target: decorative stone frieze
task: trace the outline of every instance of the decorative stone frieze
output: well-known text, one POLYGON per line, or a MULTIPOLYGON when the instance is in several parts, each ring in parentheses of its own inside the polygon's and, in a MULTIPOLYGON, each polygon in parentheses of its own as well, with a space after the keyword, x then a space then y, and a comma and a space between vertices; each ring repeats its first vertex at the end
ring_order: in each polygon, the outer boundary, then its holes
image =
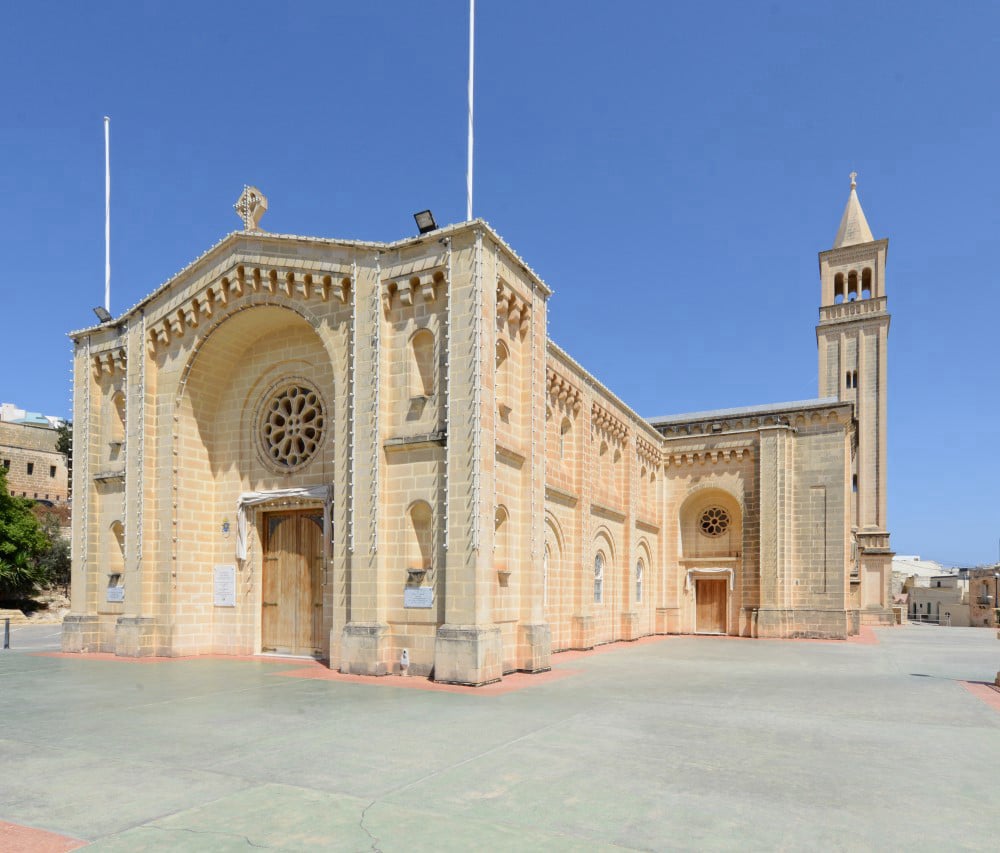
POLYGON ((202 319, 210 319, 219 310, 226 308, 233 302, 253 293, 265 293, 303 301, 318 300, 325 303, 334 297, 344 304, 350 302, 351 276, 341 274, 304 272, 275 267, 267 268, 239 264, 193 294, 179 306, 161 316, 152 318, 147 325, 147 344, 151 356, 175 339, 183 338, 186 330, 197 328, 202 319))
POLYGON ((629 427, 615 415, 595 402, 592 405, 592 422, 595 432, 603 437, 619 444, 623 444, 629 435, 629 427))
POLYGON ((667 453, 664 458, 664 465, 668 467, 677 467, 738 462, 752 458, 752 452, 750 448, 736 449, 712 450, 687 452, 667 453))
POLYGON ((116 348, 92 354, 92 361, 95 377, 99 378, 104 372, 113 375, 117 372, 124 373, 127 361, 126 351, 124 347, 116 347, 116 348))
POLYGON ((660 451, 650 442, 636 434, 635 440, 637 457, 640 462, 655 470, 659 466, 661 457, 660 451))
POLYGON ((580 389, 551 368, 547 368, 547 390, 552 405, 563 409, 567 412, 576 415, 580 410, 582 401, 580 389))
POLYGON ((497 315, 498 321, 503 321, 509 326, 512 335, 516 335, 523 338, 529 330, 531 317, 531 306, 529 301, 520 295, 504 280, 500 279, 497 285, 497 315))
POLYGON ((445 274, 443 270, 426 270, 419 274, 404 276, 382 280, 381 289, 381 295, 384 313, 388 314, 395 302, 404 307, 412 307, 420 300, 427 302, 432 302, 436 299, 438 289, 445 282, 445 274))

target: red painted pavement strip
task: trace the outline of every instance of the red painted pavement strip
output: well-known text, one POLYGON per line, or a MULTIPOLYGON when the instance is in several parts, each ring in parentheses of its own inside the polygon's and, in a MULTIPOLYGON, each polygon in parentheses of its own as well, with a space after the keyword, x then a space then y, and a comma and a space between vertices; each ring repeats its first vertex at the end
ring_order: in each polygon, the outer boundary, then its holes
POLYGON ((62 853, 86 846, 89 842, 83 841, 51 832, 20 825, 0 820, 0 849, 6 853, 62 853))
POLYGON ((995 685, 984 682, 971 682, 964 681, 960 682, 965 689, 997 711, 1000 711, 1000 689, 995 685))

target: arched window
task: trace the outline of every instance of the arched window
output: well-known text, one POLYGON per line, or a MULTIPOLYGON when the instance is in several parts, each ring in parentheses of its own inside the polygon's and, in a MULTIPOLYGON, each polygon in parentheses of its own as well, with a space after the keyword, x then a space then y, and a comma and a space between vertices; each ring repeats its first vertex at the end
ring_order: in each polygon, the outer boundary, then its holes
POLYGON ((431 397, 434 393, 434 360, 435 341, 433 333, 427 329, 421 329, 415 333, 411 339, 411 365, 409 381, 411 398, 418 397, 431 397))
POLYGON ((603 554, 599 552, 595 557, 594 568, 594 604, 603 604, 604 559, 603 554))
POLYGON ((834 303, 837 304, 844 302, 845 298, 844 276, 843 273, 836 273, 834 281, 834 303))
POLYGON ((861 286, 861 299, 868 299, 873 296, 872 289, 872 272, 871 268, 865 268, 862 273, 861 286))
POLYGON ((643 600, 644 565, 644 564, 641 558, 636 563, 635 578, 635 596, 637 604, 641 604, 643 600))
POLYGON ((859 295, 858 276, 856 271, 852 271, 848 273, 847 296, 847 301, 854 301, 858 299, 859 295))

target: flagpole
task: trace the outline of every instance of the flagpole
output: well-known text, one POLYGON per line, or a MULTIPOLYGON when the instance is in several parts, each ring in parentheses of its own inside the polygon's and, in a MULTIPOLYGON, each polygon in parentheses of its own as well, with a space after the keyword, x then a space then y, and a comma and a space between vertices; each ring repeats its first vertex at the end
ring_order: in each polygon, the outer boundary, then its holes
POLYGON ((106 199, 105 238, 105 309, 110 312, 110 280, 111 276, 110 255, 110 168, 109 135, 110 120, 109 116, 104 116, 105 146, 105 193, 106 199))
POLYGON ((474 82, 474 44, 475 22, 475 0, 470 0, 469 59, 468 88, 468 145, 467 168, 467 221, 472 221, 473 212, 473 104, 474 82))

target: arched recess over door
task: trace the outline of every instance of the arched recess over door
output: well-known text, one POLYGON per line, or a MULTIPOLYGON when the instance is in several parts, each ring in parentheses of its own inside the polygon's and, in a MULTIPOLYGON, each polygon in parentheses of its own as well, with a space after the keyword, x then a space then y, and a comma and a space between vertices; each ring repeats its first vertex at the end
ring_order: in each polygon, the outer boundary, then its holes
MULTIPOLYGON (((211 581, 214 565, 234 562, 234 539, 216 535, 220 520, 234 518, 242 492, 316 487, 338 481, 334 452, 336 384, 332 364, 341 363, 331 331, 295 306, 249 304, 222 317, 196 339, 178 385, 162 387, 161 394, 176 394, 172 420, 158 415, 161 436, 169 436, 169 447, 159 441, 154 452, 185 461, 172 474, 169 499, 175 538, 166 557, 176 579, 172 614, 175 638, 205 636, 201 604, 211 605, 211 581)), ((260 534, 267 509, 254 510, 244 588, 237 591, 237 606, 232 611, 216 612, 211 629, 236 653, 258 652, 262 602, 263 539, 260 534)), ((327 604, 348 592, 328 586, 325 563, 316 589, 330 589, 324 600, 327 604)), ((209 649, 186 645, 179 639, 174 646, 175 653, 198 653, 209 649)), ((328 639, 329 608, 320 610, 324 623, 315 633, 328 639)), ((304 559, 319 561, 310 542, 304 559)), ((165 405, 153 410, 166 413, 165 405)))
POLYGON ((709 487, 693 491, 681 505, 678 521, 680 530, 681 556, 687 615, 685 619, 687 630, 700 633, 739 633, 739 610, 743 596, 742 560, 743 542, 743 514, 741 504, 734 495, 721 488, 709 487))

